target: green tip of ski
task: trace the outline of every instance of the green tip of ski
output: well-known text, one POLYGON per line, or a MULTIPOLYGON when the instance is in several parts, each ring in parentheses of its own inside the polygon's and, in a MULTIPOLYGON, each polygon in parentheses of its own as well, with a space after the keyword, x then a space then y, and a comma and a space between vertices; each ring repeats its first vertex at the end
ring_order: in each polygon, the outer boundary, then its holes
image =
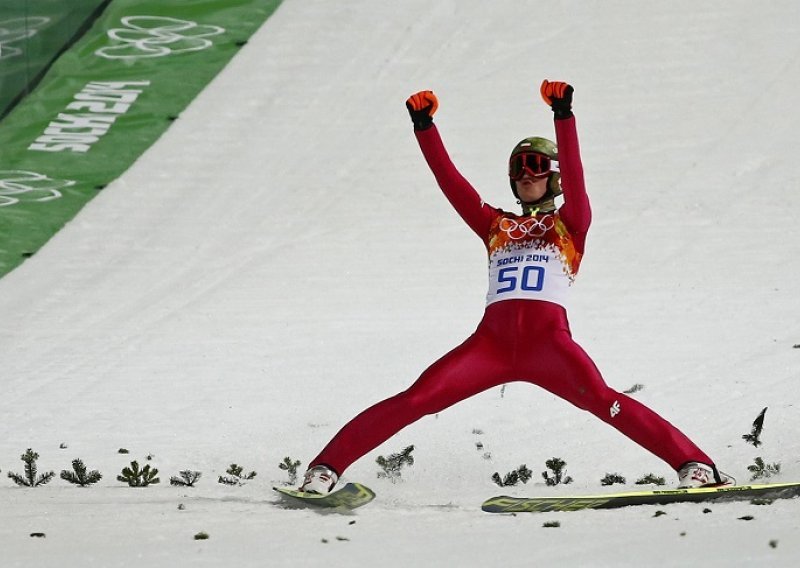
POLYGON ((367 487, 358 483, 348 483, 335 491, 324 495, 304 492, 294 489, 282 487, 272 487, 280 495, 284 502, 294 507, 347 510, 351 510, 367 504, 375 498, 375 493, 367 487))

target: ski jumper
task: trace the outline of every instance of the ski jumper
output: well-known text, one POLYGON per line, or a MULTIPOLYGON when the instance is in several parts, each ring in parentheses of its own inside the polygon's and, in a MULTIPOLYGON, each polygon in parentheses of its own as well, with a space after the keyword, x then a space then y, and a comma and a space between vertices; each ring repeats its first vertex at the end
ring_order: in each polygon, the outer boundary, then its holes
POLYGON ((445 149, 436 126, 414 132, 424 156, 444 194, 469 227, 483 240, 489 254, 489 287, 485 313, 475 332, 466 341, 431 365, 410 388, 363 411, 342 428, 310 465, 326 465, 340 475, 354 462, 405 427, 426 415, 438 413, 458 402, 490 388, 514 381, 525 381, 541 387, 600 418, 677 470, 689 461, 712 464, 712 460, 675 427, 641 403, 608 387, 592 360, 571 337, 565 307, 567 292, 578 271, 591 218, 591 210, 586 192, 574 117, 555 120, 564 203, 556 212, 521 216, 488 206, 454 166, 445 149))

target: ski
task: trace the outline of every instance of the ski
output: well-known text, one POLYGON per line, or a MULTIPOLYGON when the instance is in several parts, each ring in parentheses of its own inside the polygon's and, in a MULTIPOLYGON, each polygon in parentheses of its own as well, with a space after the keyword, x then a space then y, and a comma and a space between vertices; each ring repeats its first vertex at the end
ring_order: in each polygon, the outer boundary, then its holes
POLYGON ((375 498, 375 493, 364 485, 356 483, 348 483, 339 489, 330 493, 323 495, 315 493, 309 493, 285 487, 272 487, 285 502, 294 507, 307 508, 315 508, 339 510, 351 510, 367 504, 375 498))
POLYGON ((677 489, 644 491, 623 493, 615 493, 587 496, 565 496, 529 498, 499 496, 486 500, 482 505, 482 511, 494 513, 572 511, 590 509, 612 509, 640 505, 663 505, 688 502, 712 502, 785 499, 800 496, 800 482, 770 484, 677 489))

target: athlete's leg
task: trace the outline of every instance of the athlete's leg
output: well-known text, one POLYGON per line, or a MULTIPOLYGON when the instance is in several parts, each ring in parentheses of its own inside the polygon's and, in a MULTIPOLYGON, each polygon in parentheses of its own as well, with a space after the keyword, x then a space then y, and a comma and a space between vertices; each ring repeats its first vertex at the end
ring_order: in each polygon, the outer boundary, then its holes
POLYGON ((684 434, 673 425, 645 405, 608 387, 594 363, 582 348, 573 341, 568 331, 560 330, 555 335, 552 342, 548 341, 537 350, 538 368, 532 371, 538 380, 532 381, 582 409, 590 412, 666 462, 676 470, 689 461, 713 464, 709 456, 701 450, 684 434))
POLYGON ((325 464, 340 475, 355 461, 384 442, 403 428, 426 415, 437 413, 454 404, 487 389, 509 380, 510 371, 507 359, 501 352, 501 347, 479 329, 469 339, 430 366, 409 389, 374 405, 359 414, 341 429, 316 458, 310 462, 310 466, 325 464))

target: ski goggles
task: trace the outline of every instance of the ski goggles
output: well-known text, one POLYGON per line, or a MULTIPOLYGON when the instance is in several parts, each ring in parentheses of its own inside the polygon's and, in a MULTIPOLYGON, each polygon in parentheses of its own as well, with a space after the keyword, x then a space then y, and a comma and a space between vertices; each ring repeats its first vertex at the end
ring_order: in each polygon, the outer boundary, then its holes
POLYGON ((539 153, 520 153, 511 157, 509 161, 509 177, 515 181, 521 179, 526 173, 533 177, 537 178, 544 177, 555 171, 558 171, 558 163, 547 156, 539 153))

